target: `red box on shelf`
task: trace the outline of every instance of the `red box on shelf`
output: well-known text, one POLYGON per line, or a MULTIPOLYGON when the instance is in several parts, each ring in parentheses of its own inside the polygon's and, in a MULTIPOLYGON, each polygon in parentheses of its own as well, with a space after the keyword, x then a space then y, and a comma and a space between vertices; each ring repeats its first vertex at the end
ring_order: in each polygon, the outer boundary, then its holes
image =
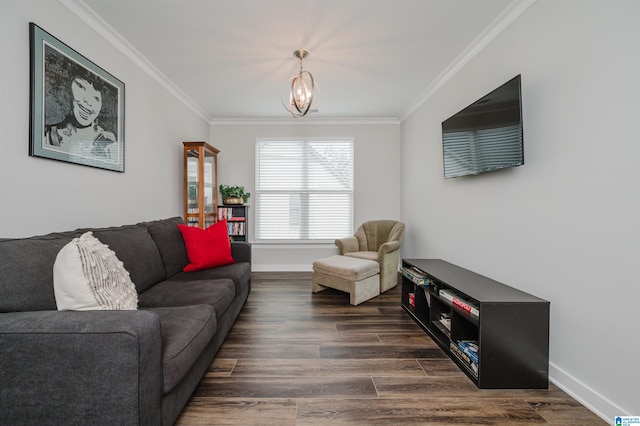
POLYGON ((409 300, 409 304, 411 307, 415 308, 415 294, 413 293, 409 293, 408 296, 409 300))

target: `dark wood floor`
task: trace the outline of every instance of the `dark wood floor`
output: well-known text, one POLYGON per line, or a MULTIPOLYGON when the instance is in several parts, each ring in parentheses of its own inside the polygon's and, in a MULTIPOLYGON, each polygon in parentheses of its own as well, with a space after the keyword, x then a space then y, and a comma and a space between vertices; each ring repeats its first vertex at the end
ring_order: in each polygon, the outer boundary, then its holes
POLYGON ((229 336, 178 421, 178 425, 325 425, 335 424, 356 425, 508 425, 531 424, 576 425, 607 425, 603 421, 554 385, 547 390, 479 390, 408 316, 400 307, 400 286, 356 307, 349 305, 349 295, 330 289, 312 295, 310 273, 253 273, 253 290, 229 336))

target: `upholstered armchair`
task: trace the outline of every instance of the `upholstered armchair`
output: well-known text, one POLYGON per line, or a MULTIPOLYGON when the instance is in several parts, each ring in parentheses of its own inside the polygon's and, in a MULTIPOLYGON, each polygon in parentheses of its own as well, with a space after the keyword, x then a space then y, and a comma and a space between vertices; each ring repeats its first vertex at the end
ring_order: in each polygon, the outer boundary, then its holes
POLYGON ((376 220, 363 223, 356 231, 354 236, 335 240, 340 255, 369 260, 378 261, 380 269, 380 293, 384 292, 396 286, 398 281, 399 250, 405 227, 404 223, 392 220, 376 220))

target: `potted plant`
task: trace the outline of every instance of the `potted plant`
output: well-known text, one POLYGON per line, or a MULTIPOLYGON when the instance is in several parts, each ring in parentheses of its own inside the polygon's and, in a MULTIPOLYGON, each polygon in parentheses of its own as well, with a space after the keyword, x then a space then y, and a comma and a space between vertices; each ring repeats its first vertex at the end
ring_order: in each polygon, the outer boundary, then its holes
POLYGON ((244 186, 231 186, 219 184, 219 190, 224 205, 225 204, 244 204, 250 197, 250 193, 244 191, 244 186))

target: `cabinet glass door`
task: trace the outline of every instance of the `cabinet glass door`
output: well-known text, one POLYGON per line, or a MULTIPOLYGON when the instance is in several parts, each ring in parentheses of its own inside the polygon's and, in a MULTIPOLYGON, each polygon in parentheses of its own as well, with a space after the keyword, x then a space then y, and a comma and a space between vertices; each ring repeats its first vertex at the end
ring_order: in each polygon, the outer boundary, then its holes
POLYGON ((188 198, 188 213, 198 213, 198 200, 199 196, 198 191, 198 151, 189 151, 187 159, 187 176, 188 198))
POLYGON ((205 151, 204 156, 204 209, 205 213, 204 220, 204 228, 208 227, 216 221, 217 211, 217 203, 215 202, 217 198, 217 191, 215 179, 214 177, 216 168, 216 157, 211 151, 205 151))
POLYGON ((217 214, 217 155, 219 150, 203 142, 184 142, 184 174, 185 184, 184 188, 185 194, 185 217, 188 225, 205 228, 216 222, 217 214))

